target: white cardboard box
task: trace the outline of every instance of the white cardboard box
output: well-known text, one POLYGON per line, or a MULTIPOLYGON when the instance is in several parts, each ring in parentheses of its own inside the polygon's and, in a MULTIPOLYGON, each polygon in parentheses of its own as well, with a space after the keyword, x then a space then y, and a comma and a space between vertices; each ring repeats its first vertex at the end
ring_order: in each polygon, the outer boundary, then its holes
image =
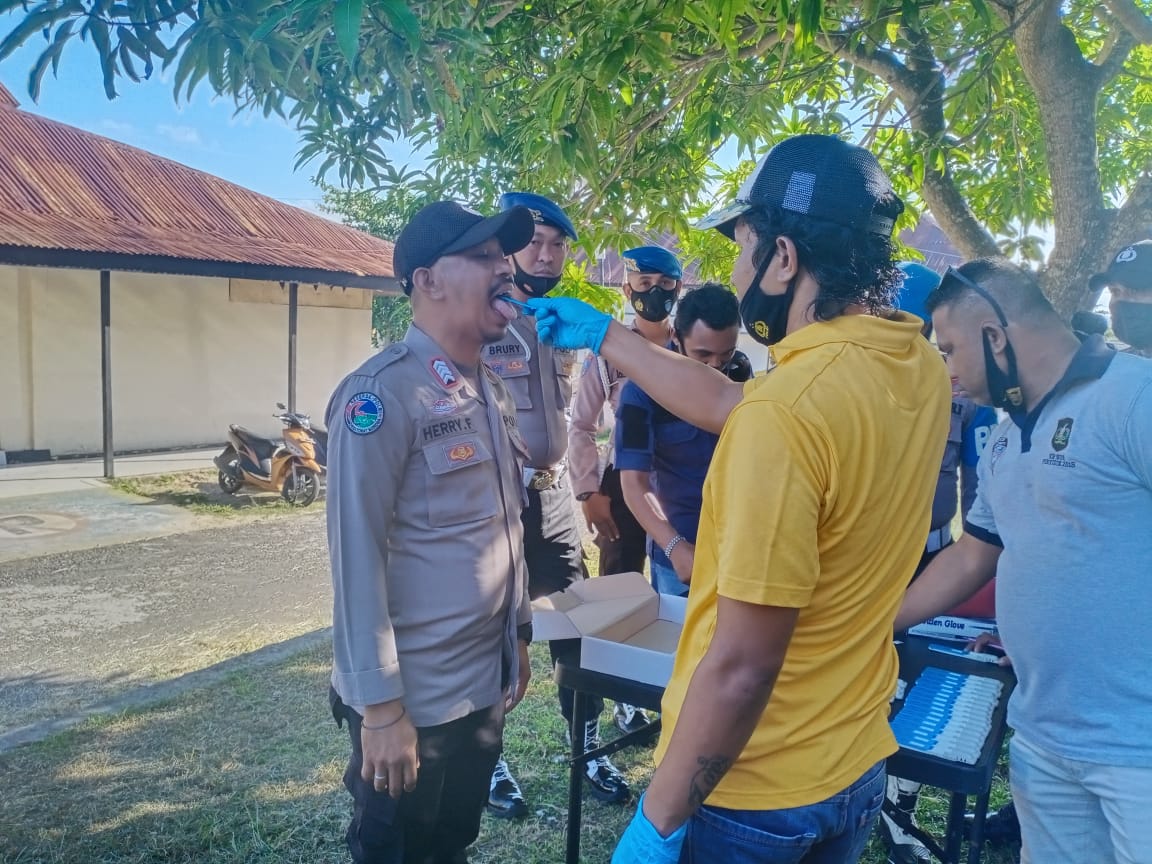
POLYGON ((563 592, 557 592, 533 602, 533 630, 535 639, 581 638, 581 664, 583 668, 662 687, 668 683, 685 614, 686 598, 657 594, 642 574, 632 572, 595 578, 575 583, 563 592))
POLYGON ((984 634, 995 633, 997 629, 995 619, 975 618, 965 618, 950 616, 938 616, 908 629, 908 634, 933 638, 963 641, 970 641, 984 634))

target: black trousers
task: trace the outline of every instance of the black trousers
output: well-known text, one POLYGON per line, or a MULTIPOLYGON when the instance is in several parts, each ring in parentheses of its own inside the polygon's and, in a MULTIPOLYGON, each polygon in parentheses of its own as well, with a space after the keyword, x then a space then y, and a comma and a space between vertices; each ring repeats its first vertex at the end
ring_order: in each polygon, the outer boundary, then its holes
POLYGON ((351 756, 344 775, 344 785, 353 797, 353 818, 345 836, 352 860, 360 864, 467 864, 467 847, 476 840, 488 794, 490 778, 502 748, 504 710, 502 702, 442 725, 418 728, 420 764, 416 789, 393 800, 387 792, 377 792, 372 782, 362 780, 361 715, 342 703, 335 691, 329 692, 336 723, 347 722, 352 746, 351 756))
MULTIPOLYGON (((529 595, 534 599, 565 589, 572 583, 588 577, 582 554, 580 536, 572 495, 563 479, 560 484, 545 490, 528 490, 528 505, 522 512, 525 541, 525 557, 529 579, 529 595)), ((579 666, 579 640, 559 640, 548 643, 553 664, 561 657, 579 666)), ((558 688, 558 696, 564 720, 571 724, 574 702, 574 692, 567 688, 558 688)), ((603 709, 603 700, 598 697, 587 699, 588 709, 582 721, 598 717, 603 709)))
POLYGON ((602 535, 597 535, 595 542, 600 551, 598 575, 626 572, 643 572, 646 556, 647 534, 625 503, 618 472, 614 466, 608 466, 601 483, 600 492, 611 498, 611 515, 619 530, 619 540, 609 541, 602 535))

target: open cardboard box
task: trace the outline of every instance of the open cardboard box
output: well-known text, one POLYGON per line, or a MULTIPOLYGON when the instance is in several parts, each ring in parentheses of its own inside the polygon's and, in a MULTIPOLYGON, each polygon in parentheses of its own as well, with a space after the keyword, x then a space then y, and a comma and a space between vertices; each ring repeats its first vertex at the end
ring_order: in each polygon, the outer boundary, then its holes
POLYGON ((583 668, 661 687, 668 683, 685 613, 686 598, 657 594, 642 574, 633 572, 605 576, 576 582, 563 592, 556 592, 533 602, 533 630, 535 639, 581 638, 581 664, 583 668))

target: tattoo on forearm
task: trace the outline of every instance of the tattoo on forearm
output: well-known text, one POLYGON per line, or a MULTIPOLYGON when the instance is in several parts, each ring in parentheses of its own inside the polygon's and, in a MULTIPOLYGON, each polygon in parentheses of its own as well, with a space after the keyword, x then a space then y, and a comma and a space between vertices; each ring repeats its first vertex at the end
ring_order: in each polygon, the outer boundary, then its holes
POLYGON ((698 757, 699 769, 690 781, 689 798, 691 804, 694 808, 701 806, 732 765, 732 760, 725 756, 714 756, 712 757, 698 757))

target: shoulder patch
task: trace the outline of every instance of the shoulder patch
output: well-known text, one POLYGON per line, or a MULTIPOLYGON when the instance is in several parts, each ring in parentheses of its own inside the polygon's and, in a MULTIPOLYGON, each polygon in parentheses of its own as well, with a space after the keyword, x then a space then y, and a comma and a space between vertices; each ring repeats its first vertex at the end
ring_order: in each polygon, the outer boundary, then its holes
POLYGON ((385 413, 383 403, 376 394, 369 392, 363 392, 353 395, 344 408, 344 419, 346 427, 353 433, 359 435, 366 435, 377 431, 383 423, 385 413))

